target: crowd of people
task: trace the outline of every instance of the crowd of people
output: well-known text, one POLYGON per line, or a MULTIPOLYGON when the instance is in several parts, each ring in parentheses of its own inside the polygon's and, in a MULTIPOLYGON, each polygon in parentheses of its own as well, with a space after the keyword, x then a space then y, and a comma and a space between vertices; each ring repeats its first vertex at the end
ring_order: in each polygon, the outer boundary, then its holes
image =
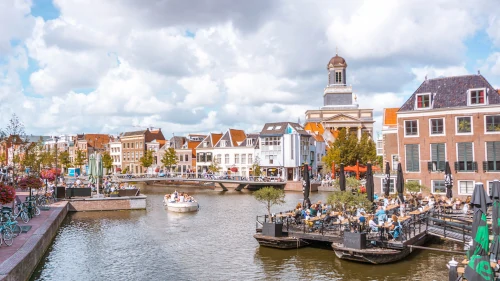
POLYGON ((182 192, 177 192, 177 190, 176 190, 171 194, 166 194, 164 197, 164 202, 176 203, 189 202, 196 202, 196 200, 191 196, 186 193, 182 192))

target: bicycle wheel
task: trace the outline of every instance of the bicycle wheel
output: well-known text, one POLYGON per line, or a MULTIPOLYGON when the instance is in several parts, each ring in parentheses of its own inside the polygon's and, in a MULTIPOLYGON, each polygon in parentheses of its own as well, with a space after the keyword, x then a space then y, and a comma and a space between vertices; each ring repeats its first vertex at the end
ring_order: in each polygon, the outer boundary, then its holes
POLYGON ((21 218, 24 223, 28 223, 30 219, 26 211, 23 210, 20 215, 21 218))
POLYGON ((4 241, 7 246, 11 246, 13 243, 13 235, 12 231, 8 228, 4 228, 2 231, 2 237, 4 241))
POLYGON ((40 208, 37 206, 34 207, 34 212, 35 216, 39 216, 41 211, 40 212, 40 208))
POLYGON ((17 222, 15 223, 10 225, 10 228, 13 234, 13 237, 17 237, 22 231, 21 227, 17 224, 17 222))

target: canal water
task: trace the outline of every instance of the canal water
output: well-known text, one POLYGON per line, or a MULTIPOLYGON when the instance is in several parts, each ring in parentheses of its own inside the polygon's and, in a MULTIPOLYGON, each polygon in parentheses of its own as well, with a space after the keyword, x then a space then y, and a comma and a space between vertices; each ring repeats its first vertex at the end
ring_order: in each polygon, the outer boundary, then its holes
MULTIPOLYGON (((148 193, 147 211, 88 212, 69 213, 55 238, 30 280, 241 280, 385 280, 389 281, 404 280, 447 280, 446 264, 453 255, 430 251, 416 251, 403 261, 387 265, 368 265, 339 260, 330 249, 306 248, 291 250, 282 250, 260 247, 252 236, 255 232, 255 215, 265 213, 265 207, 254 199, 248 192, 219 192, 208 190, 186 190, 198 200, 201 209, 197 213, 183 214, 168 212, 162 204, 163 193, 148 193)), ((285 205, 273 210, 291 209, 302 199, 302 194, 287 192, 285 205)), ((458 250, 460 245, 447 243, 429 245, 429 246, 458 250)), ((312 193, 312 201, 325 200, 329 193, 312 193)), ((170 193, 175 189, 166 188, 170 193)))

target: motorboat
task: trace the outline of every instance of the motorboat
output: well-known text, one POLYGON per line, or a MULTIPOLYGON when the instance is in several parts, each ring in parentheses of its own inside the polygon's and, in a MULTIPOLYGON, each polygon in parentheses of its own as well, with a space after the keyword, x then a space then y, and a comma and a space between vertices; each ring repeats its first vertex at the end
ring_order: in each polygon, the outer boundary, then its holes
POLYGON ((173 200, 171 198, 172 194, 166 194, 163 200, 164 205, 167 206, 168 211, 179 212, 194 212, 198 211, 199 207, 199 206, 198 202, 191 197, 186 201, 182 201, 184 200, 184 196, 180 196, 177 198, 173 200))

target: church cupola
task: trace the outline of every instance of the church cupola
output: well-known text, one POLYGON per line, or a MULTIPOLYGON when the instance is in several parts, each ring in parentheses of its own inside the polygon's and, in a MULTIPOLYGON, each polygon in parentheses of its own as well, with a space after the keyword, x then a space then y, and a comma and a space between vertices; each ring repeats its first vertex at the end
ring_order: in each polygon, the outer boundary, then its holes
POLYGON ((344 58, 338 56, 338 53, 335 54, 337 55, 330 59, 330 60, 327 66, 329 80, 328 84, 331 85, 346 85, 346 73, 347 63, 346 63, 344 58))

